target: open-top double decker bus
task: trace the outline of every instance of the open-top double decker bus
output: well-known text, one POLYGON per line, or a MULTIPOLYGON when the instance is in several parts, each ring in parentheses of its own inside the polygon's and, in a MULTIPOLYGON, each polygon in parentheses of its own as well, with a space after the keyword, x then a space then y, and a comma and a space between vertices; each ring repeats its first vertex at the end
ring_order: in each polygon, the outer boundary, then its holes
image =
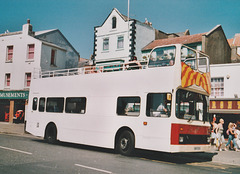
POLYGON ((26 117, 26 130, 36 136, 44 137, 49 142, 61 141, 115 149, 120 153, 124 155, 129 155, 136 149, 134 148, 168 152, 198 152, 207 150, 210 146, 210 126, 208 117, 210 86, 209 59, 207 55, 180 44, 175 44, 154 48, 151 53, 148 61, 140 64, 135 62, 87 67, 72 69, 42 72, 35 74, 31 85, 29 99, 29 105, 26 117))

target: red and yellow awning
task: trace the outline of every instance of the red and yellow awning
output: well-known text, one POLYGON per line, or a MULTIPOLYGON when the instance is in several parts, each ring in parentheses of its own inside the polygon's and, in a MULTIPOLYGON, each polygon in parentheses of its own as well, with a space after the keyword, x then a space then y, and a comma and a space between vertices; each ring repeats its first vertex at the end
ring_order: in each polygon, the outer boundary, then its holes
POLYGON ((181 83, 182 87, 187 87, 191 86, 195 84, 195 85, 200 86, 209 94, 211 93, 211 90, 210 73, 202 73, 194 71, 191 67, 187 65, 183 62, 182 61, 182 66, 181 83))

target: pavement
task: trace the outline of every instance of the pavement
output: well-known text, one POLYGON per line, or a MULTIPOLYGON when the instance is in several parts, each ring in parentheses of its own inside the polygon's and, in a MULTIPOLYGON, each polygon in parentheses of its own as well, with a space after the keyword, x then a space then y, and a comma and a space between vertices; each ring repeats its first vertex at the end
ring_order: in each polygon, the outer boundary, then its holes
MULTIPOLYGON (((189 153, 185 156, 189 156, 191 158, 197 155, 197 159, 200 155, 200 158, 209 158, 210 156, 212 162, 222 163, 224 164, 235 165, 240 166, 240 152, 232 151, 233 150, 223 151, 217 151, 217 149, 215 146, 211 146, 211 147, 208 152, 202 153, 189 153)), ((25 128, 24 124, 17 124, 5 122, 0 122, 0 134, 8 134, 20 136, 25 136, 29 137, 33 136, 28 133, 26 131, 25 133, 24 126, 25 128)), ((223 147, 224 149, 224 146, 223 147)))

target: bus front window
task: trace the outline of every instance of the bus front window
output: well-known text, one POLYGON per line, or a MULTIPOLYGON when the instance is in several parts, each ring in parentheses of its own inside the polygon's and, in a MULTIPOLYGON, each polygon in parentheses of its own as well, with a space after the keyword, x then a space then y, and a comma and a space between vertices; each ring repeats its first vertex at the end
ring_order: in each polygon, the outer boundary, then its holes
POLYGON ((156 48, 151 52, 149 62, 149 67, 167 66, 173 66, 175 61, 175 54, 176 50, 175 46, 172 46, 168 47, 164 47, 156 48))
POLYGON ((179 89, 177 92, 176 97, 176 114, 177 118, 181 119, 194 120, 206 121, 207 119, 207 96, 193 92, 179 89))

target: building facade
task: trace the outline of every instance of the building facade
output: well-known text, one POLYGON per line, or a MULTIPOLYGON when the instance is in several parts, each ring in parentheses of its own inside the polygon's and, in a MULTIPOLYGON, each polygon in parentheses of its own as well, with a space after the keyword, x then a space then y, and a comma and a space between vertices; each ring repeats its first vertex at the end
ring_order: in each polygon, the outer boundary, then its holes
POLYGON ((171 44, 175 44, 180 43, 190 47, 201 51, 209 55, 210 59, 210 64, 216 64, 231 63, 231 49, 228 43, 227 39, 221 26, 219 25, 218 25, 208 32, 191 35, 186 35, 179 37, 160 39, 155 40, 144 47, 142 49, 142 56, 144 57, 148 57, 149 59, 149 55, 152 49, 157 46, 161 46, 171 44))
POLYGON ((239 79, 240 69, 240 63, 231 63, 229 64, 218 64, 210 65, 211 73, 211 86, 210 107, 210 115, 212 118, 214 114, 215 115, 217 119, 217 123, 220 118, 221 118, 225 119, 224 130, 227 130, 228 124, 229 122, 233 122, 235 123, 240 120, 240 89, 239 87, 240 83, 239 79))
POLYGON ((234 38, 228 39, 229 44, 231 47, 231 59, 232 63, 239 63, 240 61, 240 33, 236 33, 238 34, 235 34, 234 38))
POLYGON ((71 45, 59 30, 49 30, 37 32, 33 31, 29 19, 27 24, 23 24, 22 31, 14 32, 5 32, 4 34, 0 34, 0 121, 13 122, 23 122, 24 118, 25 108, 27 107, 29 90, 34 70, 52 70, 78 67, 79 54, 71 45))
POLYGON ((94 48, 93 59, 97 62, 95 63, 101 62, 101 63, 105 61, 109 62, 113 61, 128 62, 131 57, 136 56, 138 60, 142 60, 141 49, 147 44, 152 41, 156 38, 165 38, 169 36, 166 33, 159 31, 153 28, 150 22, 146 21, 143 23, 137 20, 128 18, 128 17, 122 14, 115 8, 114 8, 106 19, 101 26, 95 27, 94 32, 94 48))

